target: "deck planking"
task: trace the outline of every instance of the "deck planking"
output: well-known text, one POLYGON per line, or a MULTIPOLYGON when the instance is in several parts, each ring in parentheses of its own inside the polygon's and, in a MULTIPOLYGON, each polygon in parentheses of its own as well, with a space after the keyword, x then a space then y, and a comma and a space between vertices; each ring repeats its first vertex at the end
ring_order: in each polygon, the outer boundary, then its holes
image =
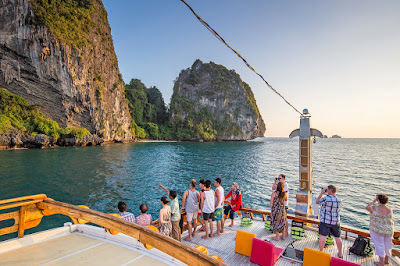
MULTIPOLYGON (((187 231, 183 233, 182 238, 182 242, 191 246, 201 245, 206 247, 208 250, 210 255, 217 255, 223 259, 228 265, 258 265, 250 262, 249 257, 235 253, 235 247, 236 231, 240 230, 255 234, 259 238, 266 237, 270 238, 274 237, 274 234, 264 228, 264 221, 255 218, 252 225, 248 227, 242 227, 240 224, 240 219, 235 219, 235 223, 233 227, 228 227, 231 221, 227 221, 225 226, 224 233, 219 236, 207 239, 200 238, 206 234, 198 231, 192 241, 187 241, 183 240, 188 235, 187 231)), ((343 255, 345 260, 361 264, 367 266, 374 266, 374 261, 378 260, 378 256, 370 257, 365 257, 357 256, 348 252, 349 248, 353 245, 353 240, 345 239, 342 236, 343 250, 343 255)), ((319 249, 319 242, 317 236, 317 231, 311 229, 306 231, 306 236, 301 240, 296 240, 293 244, 296 249, 304 250, 305 247, 315 249, 319 249)), ((271 239, 271 242, 276 246, 283 249, 293 241, 294 239, 289 236, 284 240, 276 241, 271 239)), ((303 265, 301 264, 281 257, 275 265, 280 266, 286 266, 303 265)), ((337 253, 336 242, 334 244, 325 248, 323 251, 330 254, 334 257, 338 257, 337 253)), ((214 233, 216 230, 216 225, 214 221, 214 233)))

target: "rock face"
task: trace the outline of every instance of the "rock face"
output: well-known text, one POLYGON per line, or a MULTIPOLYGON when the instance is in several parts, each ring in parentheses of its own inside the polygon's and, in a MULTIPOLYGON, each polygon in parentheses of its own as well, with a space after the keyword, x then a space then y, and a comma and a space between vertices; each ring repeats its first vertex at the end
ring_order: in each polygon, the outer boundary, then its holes
MULTIPOLYGON (((175 126, 184 123, 186 127, 199 128, 196 132, 200 132, 200 139, 208 140, 207 136, 212 140, 246 140, 255 138, 264 135, 266 128, 263 120, 260 114, 253 94, 249 85, 242 81, 239 75, 233 70, 228 70, 223 66, 212 63, 204 64, 200 60, 196 60, 192 67, 182 71, 177 79, 175 83, 173 95, 171 99, 170 109, 172 122, 175 126)), ((198 135, 193 138, 199 138, 198 135)))
POLYGON ((91 1, 100 12, 93 15, 94 25, 88 31, 88 37, 91 41, 90 45, 78 48, 57 39, 53 33, 43 23, 39 23, 32 6, 35 0, 0 0, 0 86, 9 91, 26 99, 29 103, 43 106, 41 111, 64 127, 83 127, 107 141, 123 141, 131 139, 130 127, 130 116, 124 93, 124 87, 121 75, 119 73, 118 65, 111 37, 111 32, 107 19, 107 14, 101 2, 96 0, 91 1))

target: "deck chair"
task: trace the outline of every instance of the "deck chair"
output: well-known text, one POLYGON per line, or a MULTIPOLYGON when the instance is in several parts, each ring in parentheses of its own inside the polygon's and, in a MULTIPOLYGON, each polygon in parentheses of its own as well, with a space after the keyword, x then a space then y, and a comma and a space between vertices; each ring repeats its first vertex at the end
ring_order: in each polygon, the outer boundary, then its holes
POLYGON ((354 263, 352 262, 346 261, 342 259, 334 257, 332 257, 331 260, 331 266, 361 266, 361 264, 354 263))
POLYGON ((283 249, 275 247, 275 245, 267 241, 261 240, 262 239, 253 238, 251 255, 250 260, 250 261, 259 265, 266 266, 271 266, 275 264, 278 259, 279 259, 283 252, 283 249))
POLYGON ((331 260, 331 255, 327 253, 320 251, 308 248, 304 248, 304 253, 303 266, 330 266, 331 260))
POLYGON ((251 256, 253 238, 256 238, 256 235, 254 234, 239 230, 237 230, 235 248, 235 252, 249 257, 251 256))

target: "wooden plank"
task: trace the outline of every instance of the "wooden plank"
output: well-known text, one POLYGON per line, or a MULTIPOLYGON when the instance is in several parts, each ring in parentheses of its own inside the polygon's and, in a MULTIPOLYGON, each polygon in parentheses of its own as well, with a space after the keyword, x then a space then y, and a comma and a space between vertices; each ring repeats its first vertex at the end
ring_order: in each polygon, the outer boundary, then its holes
POLYGON ((25 205, 23 206, 21 206, 20 211, 19 217, 18 234, 18 238, 22 238, 24 236, 25 224, 25 218, 26 210, 27 206, 25 205))
POLYGON ((48 197, 44 194, 39 194, 35 195, 27 196, 17 198, 2 200, 0 200, 0 205, 1 205, 12 202, 16 202, 28 200, 41 200, 46 198, 48 197))
POLYGON ((23 206, 34 204, 43 201, 40 199, 38 200, 31 200, 27 201, 17 202, 5 203, 7 204, 0 205, 0 210, 13 208, 23 206))
POLYGON ((11 219, 18 220, 19 215, 19 211, 13 211, 15 212, 3 213, 5 214, 0 214, 0 221, 8 220, 11 219))
POLYGON ((140 226, 98 211, 83 208, 49 199, 45 199, 37 204, 38 209, 47 210, 76 218, 80 218, 104 227, 115 230, 135 238, 153 246, 163 252, 170 255, 183 262, 192 265, 227 265, 206 255, 197 250, 193 249, 186 245, 169 237, 165 236, 145 227, 140 226))

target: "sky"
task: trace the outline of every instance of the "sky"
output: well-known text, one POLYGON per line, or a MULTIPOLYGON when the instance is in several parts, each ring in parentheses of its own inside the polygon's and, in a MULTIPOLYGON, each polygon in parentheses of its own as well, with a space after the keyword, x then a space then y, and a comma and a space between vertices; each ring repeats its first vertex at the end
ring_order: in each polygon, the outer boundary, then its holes
MULTIPOLYGON (((301 112, 306 107, 311 114, 311 126, 330 136, 336 134, 346 138, 400 138, 400 0, 338 0, 332 1, 322 0, 289 0, 281 1, 259 0, 187 0, 188 4, 236 50, 278 91, 301 112)), ((213 62, 235 70, 252 89, 267 129, 265 137, 288 137, 291 131, 299 127, 299 115, 278 96, 231 51, 215 38, 196 18, 180 0, 103 0, 107 12, 120 70, 126 83, 133 78, 140 79, 147 87, 156 86, 162 93, 166 104, 170 102, 174 82, 181 70, 191 67, 195 60, 199 59, 206 63, 213 62)))

